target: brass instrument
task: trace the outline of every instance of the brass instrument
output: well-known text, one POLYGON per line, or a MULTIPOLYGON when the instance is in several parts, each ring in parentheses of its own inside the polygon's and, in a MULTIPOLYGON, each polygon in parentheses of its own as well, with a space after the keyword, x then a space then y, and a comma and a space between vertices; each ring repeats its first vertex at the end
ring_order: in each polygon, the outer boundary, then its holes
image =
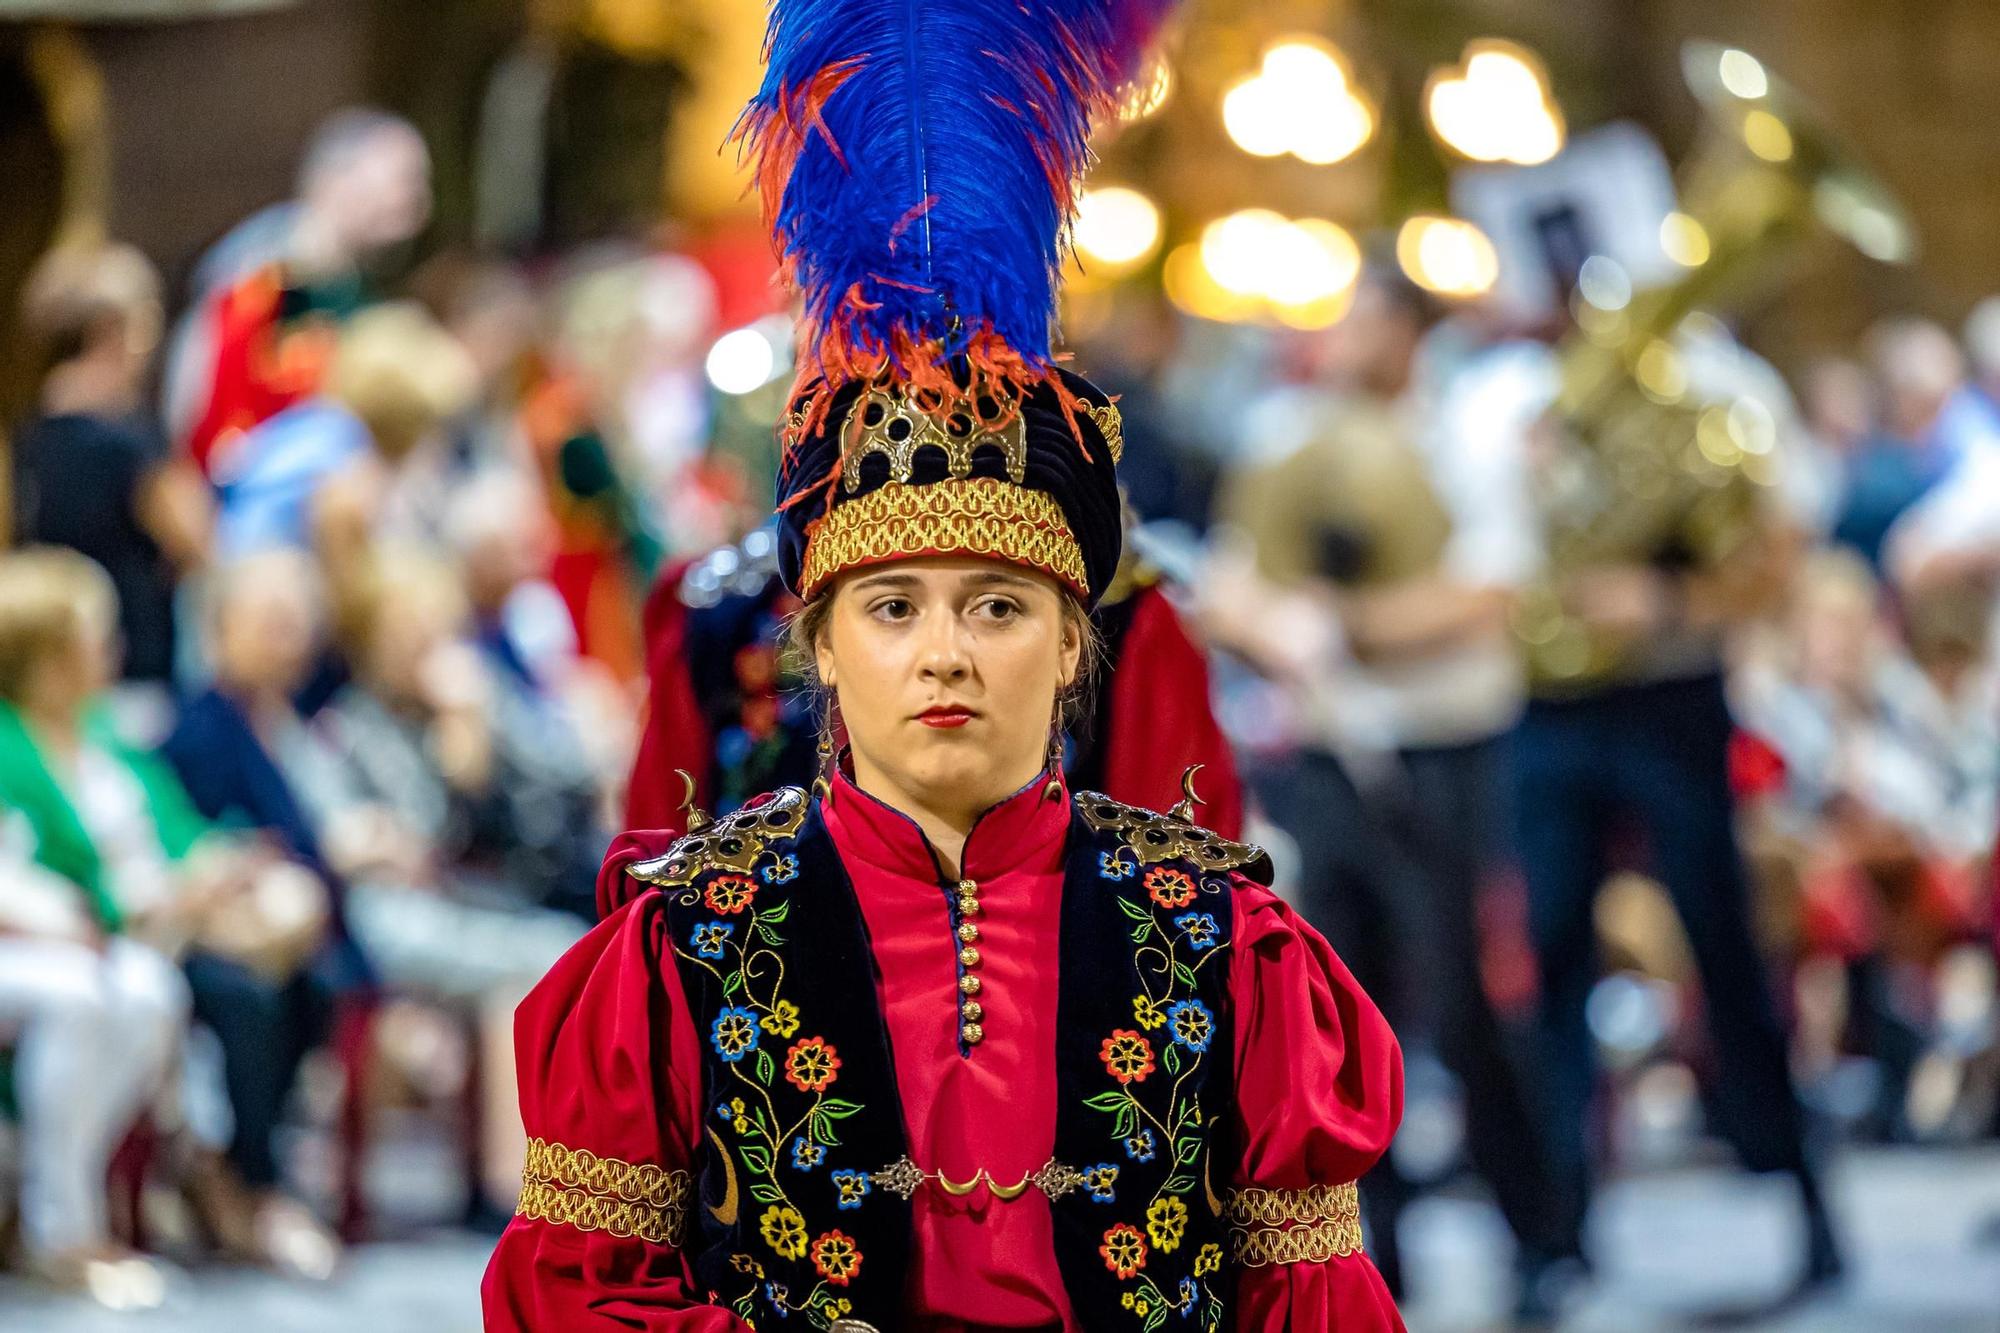
POLYGON ((1657 561, 1672 552, 1711 568, 1742 548, 1765 524, 1765 490, 1777 481, 1774 423, 1769 408, 1751 398, 1706 398, 1691 381, 1675 338, 1689 315, 1737 301, 1817 231, 1828 231, 1877 261, 1904 264, 1915 253, 1911 225, 1885 187, 1849 154, 1791 90, 1746 52, 1695 41, 1682 48, 1683 73, 1707 120, 1702 143, 1682 170, 1683 214, 1669 221, 1691 270, 1676 283, 1639 293, 1615 311, 1578 300, 1578 327, 1557 349, 1563 383, 1535 474, 1549 556, 1542 580, 1523 592, 1514 619, 1536 689, 1556 694, 1616 679, 1637 645, 1594 628, 1564 604, 1568 579, 1593 568, 1657 561))

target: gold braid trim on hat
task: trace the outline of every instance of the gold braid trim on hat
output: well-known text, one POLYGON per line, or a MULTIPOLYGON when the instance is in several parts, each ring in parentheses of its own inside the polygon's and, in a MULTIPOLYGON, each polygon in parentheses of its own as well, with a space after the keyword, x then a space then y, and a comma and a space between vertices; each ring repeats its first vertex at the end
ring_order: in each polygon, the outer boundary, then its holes
POLYGON ((1299 1189, 1246 1188, 1228 1191, 1224 1197, 1224 1215, 1229 1219, 1234 1262, 1248 1268, 1327 1260, 1363 1252, 1358 1190, 1353 1182, 1335 1186, 1317 1185, 1299 1189))
POLYGON ((831 577, 852 568, 921 555, 969 555, 988 556, 1043 571, 1087 595, 1088 585, 1081 548, 1055 499, 1046 493, 994 478, 981 477, 924 484, 891 483, 865 495, 838 504, 810 526, 800 582, 800 596, 810 598, 831 577))
POLYGON ((678 1246, 683 1240, 692 1178, 689 1172, 647 1164, 634 1164, 536 1138, 529 1141, 516 1215, 574 1227, 581 1231, 606 1231, 617 1237, 637 1237, 656 1244, 678 1246))

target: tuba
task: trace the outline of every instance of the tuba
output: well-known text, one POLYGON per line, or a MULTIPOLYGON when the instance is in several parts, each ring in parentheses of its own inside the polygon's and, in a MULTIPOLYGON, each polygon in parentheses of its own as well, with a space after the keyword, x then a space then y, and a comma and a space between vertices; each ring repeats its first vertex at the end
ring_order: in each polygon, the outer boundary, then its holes
POLYGON ((1577 327, 1557 348, 1562 386, 1538 449, 1535 483, 1548 554, 1544 573, 1520 598, 1513 618, 1535 689, 1547 695, 1582 690, 1619 677, 1636 645, 1597 629, 1566 608, 1563 591, 1569 577, 1593 568, 1678 557, 1711 568, 1743 548, 1765 525, 1766 492, 1778 479, 1775 423, 1768 406, 1753 399, 1705 396, 1691 380, 1675 338, 1690 315, 1736 304, 1816 233, 1829 232, 1878 262, 1905 264, 1915 253, 1912 227, 1884 185, 1852 156, 1785 85, 1745 51, 1694 41, 1682 49, 1683 73, 1704 114, 1703 139, 1682 170, 1683 215, 1675 220, 1692 267, 1679 281, 1637 294, 1615 311, 1577 300, 1577 327))

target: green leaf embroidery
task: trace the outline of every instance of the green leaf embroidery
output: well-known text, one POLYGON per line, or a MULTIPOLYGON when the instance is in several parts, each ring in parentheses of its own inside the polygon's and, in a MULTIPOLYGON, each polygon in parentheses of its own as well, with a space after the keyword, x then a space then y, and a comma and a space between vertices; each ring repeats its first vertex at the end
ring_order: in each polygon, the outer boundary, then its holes
POLYGON ((1148 910, 1137 905, 1125 898, 1121 897, 1116 900, 1119 908, 1124 914, 1135 919, 1148 922, 1152 922, 1152 915, 1148 910))
POLYGON ((755 1074, 759 1081, 767 1085, 772 1082, 775 1071, 775 1062, 769 1052, 764 1050, 758 1050, 755 1066, 755 1074))
POLYGON ((1195 1187, 1195 1176, 1184 1173, 1171 1177, 1162 1187, 1163 1192, 1170 1194, 1186 1193, 1195 1187))
POLYGON ((829 1146, 841 1146, 841 1141, 833 1131, 831 1120, 825 1114, 823 1108, 817 1106, 808 1116, 808 1135, 813 1141, 829 1146))
POLYGON ((761 923, 753 925, 753 935, 757 940, 770 945, 782 947, 784 940, 780 935, 761 923))
POLYGON ((1178 1044, 1170 1044, 1166 1048, 1162 1057, 1162 1061, 1168 1073, 1175 1074, 1180 1072, 1182 1061, 1180 1057, 1180 1048, 1178 1044))
POLYGON ((1130 1106, 1130 1094, 1122 1090, 1099 1093, 1087 1099, 1084 1104, 1091 1109, 1110 1112, 1130 1106))
POLYGON ((753 1199, 757 1202, 765 1204, 773 1204, 781 1202, 784 1197, 781 1191, 775 1186, 761 1182, 752 1184, 749 1191, 753 1199))
POLYGON ((1138 1125, 1138 1107, 1129 1102, 1119 1109, 1112 1133, 1115 1138, 1128 1138, 1136 1132, 1138 1125))
POLYGON ((827 1098, 819 1104, 818 1111, 831 1119, 842 1119, 850 1117, 864 1109, 862 1105, 836 1098, 827 1098))
POLYGON ((771 1164, 771 1156, 766 1148, 753 1144, 744 1144, 740 1151, 741 1160, 749 1170, 756 1174, 765 1175, 770 1174, 771 1164))
POLYGON ((789 899, 774 907, 757 913, 755 918, 758 922, 772 925, 781 924, 787 919, 790 903, 789 899))
POLYGON ((1186 964, 1177 961, 1174 965, 1174 973, 1177 980, 1192 990, 1197 986, 1195 974, 1186 964))
POLYGON ((1149 919, 1132 928, 1131 939, 1135 944, 1142 943, 1155 931, 1155 924, 1149 919))
POLYGON ((1201 1138, 1194 1136, 1188 1136, 1175 1141, 1175 1162, 1180 1165, 1192 1164, 1199 1156, 1202 1148, 1201 1138))

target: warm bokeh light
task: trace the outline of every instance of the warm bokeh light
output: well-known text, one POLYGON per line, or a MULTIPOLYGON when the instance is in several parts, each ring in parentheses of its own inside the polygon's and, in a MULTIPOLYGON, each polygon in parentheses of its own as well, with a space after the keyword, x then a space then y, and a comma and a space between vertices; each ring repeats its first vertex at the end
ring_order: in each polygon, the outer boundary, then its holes
POLYGON ((1421 215, 1408 218, 1398 233, 1396 248, 1398 262, 1411 280, 1432 293, 1459 299, 1481 295, 1492 289, 1499 276, 1498 254, 1489 238, 1474 224, 1455 218, 1421 215))
POLYGON ((1707 262, 1710 255, 1710 243, 1708 235, 1701 223, 1689 215, 1676 211, 1668 214, 1661 224, 1660 237, 1662 248, 1669 258, 1683 267, 1698 267, 1707 262))
POLYGON ((1760 108, 1747 112, 1743 122, 1743 138, 1745 143, 1756 156, 1770 163, 1783 163, 1792 157, 1794 150, 1792 134, 1785 122, 1769 110, 1760 108))
POLYGON ((1720 59, 1718 72, 1723 85, 1732 95, 1745 100, 1759 100, 1769 92, 1769 78, 1762 64, 1753 56, 1743 50, 1732 48, 1723 53, 1720 59))
POLYGON ((1377 122, 1373 106, 1353 86, 1341 53, 1316 39, 1299 37, 1278 42, 1266 51, 1259 71, 1232 84, 1222 100, 1224 129, 1240 148, 1254 156, 1273 157, 1288 153, 1311 165, 1331 165, 1349 158, 1371 139, 1377 122))
POLYGON ((1076 250, 1083 259, 1114 270, 1128 269, 1151 257, 1161 242, 1161 218, 1157 206, 1144 195, 1127 187, 1109 186, 1085 190, 1079 198, 1073 233, 1076 250))
POLYGON ((1561 151, 1565 137, 1565 122, 1552 94, 1541 62, 1529 51, 1512 43, 1489 39, 1468 45, 1460 68, 1434 70, 1426 90, 1425 107, 1434 134, 1449 147, 1470 160, 1531 165, 1547 161, 1561 151))
POLYGON ((1171 66, 1163 55, 1155 55, 1147 71, 1133 81, 1117 110, 1118 120, 1129 123, 1145 119, 1159 112, 1166 104, 1174 88, 1174 80, 1171 66))
POLYGON ((1360 246, 1348 231, 1325 218, 1288 219, 1270 210, 1248 209, 1218 219, 1205 228, 1198 245, 1181 247, 1168 257, 1166 276, 1168 295, 1185 310, 1207 318, 1237 322, 1255 319, 1272 319, 1297 328, 1322 328, 1336 321, 1347 308, 1361 265, 1360 246))

